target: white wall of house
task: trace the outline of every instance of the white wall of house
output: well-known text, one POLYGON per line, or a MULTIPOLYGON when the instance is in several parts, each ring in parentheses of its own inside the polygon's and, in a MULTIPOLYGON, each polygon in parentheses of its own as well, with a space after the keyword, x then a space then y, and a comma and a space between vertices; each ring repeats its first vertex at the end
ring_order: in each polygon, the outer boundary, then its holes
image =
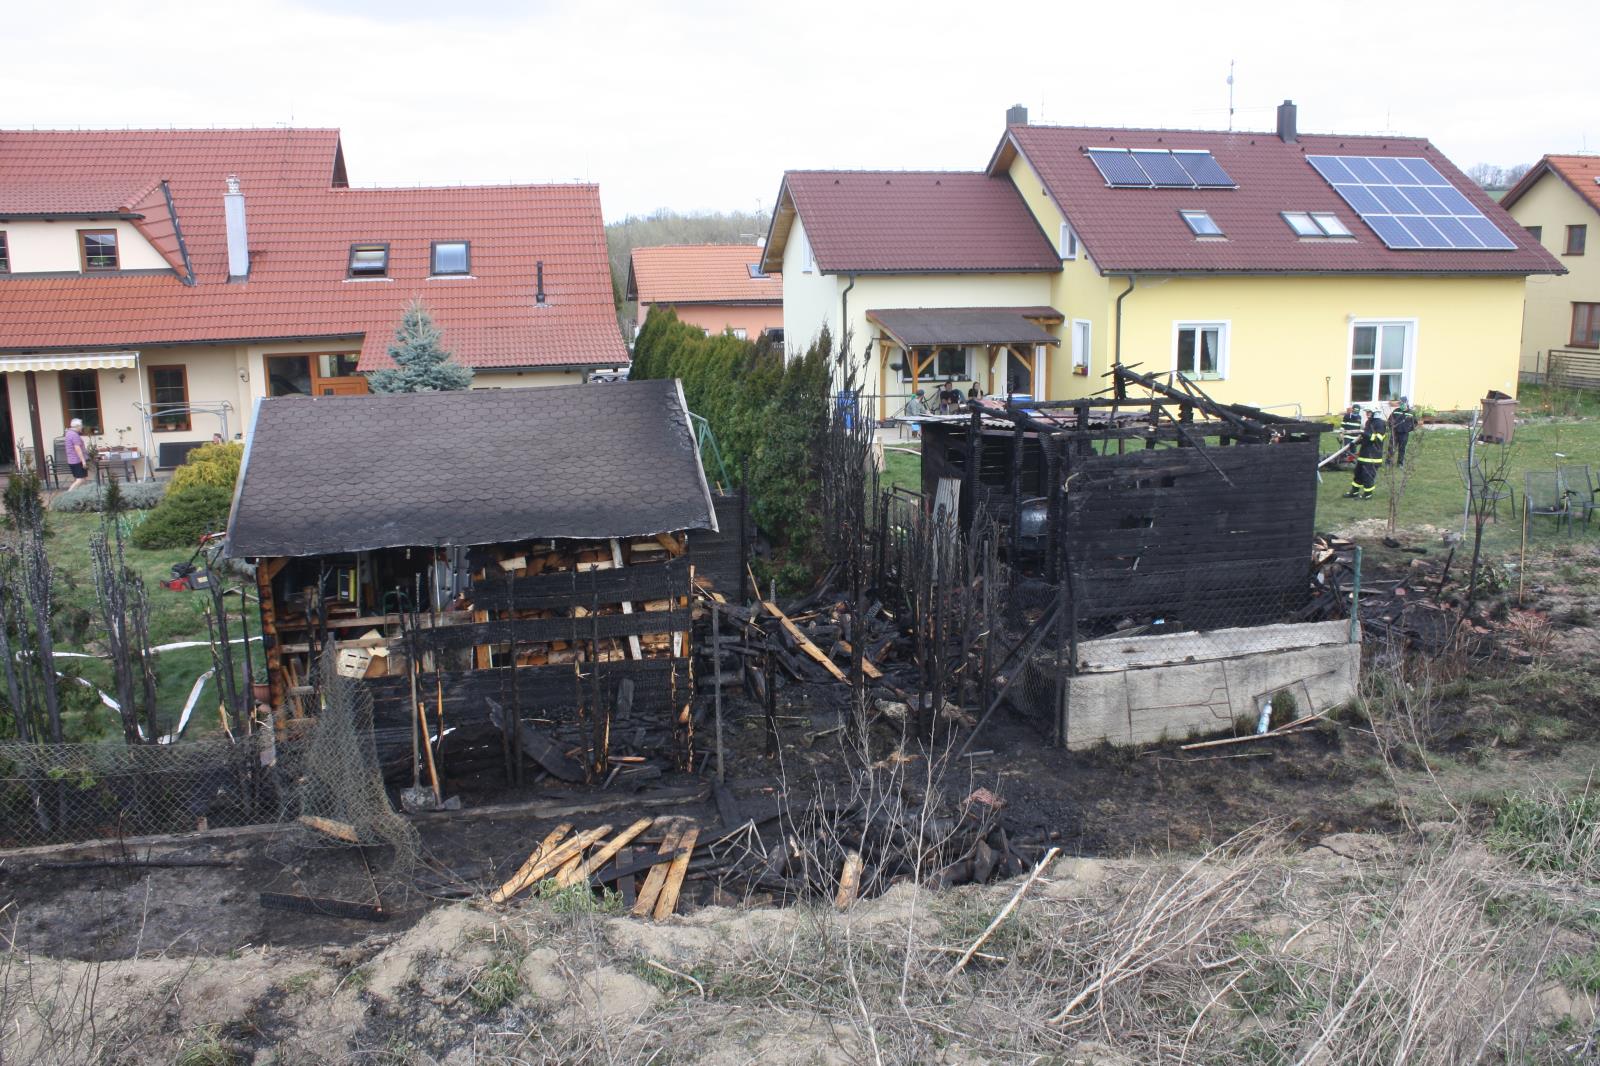
POLYGON ((43 272, 79 272, 81 267, 78 230, 113 230, 117 232, 118 257, 120 269, 171 269, 170 265, 130 222, 117 220, 84 220, 30 221, 0 221, 0 228, 6 235, 12 274, 43 272))
POLYGON ((813 262, 808 265, 806 251, 809 245, 803 222, 797 215, 793 223, 785 245, 782 269, 783 277, 783 317, 786 347, 791 356, 805 351, 818 336, 825 325, 835 333, 838 329, 840 280, 834 276, 823 274, 813 262))
POLYGON ((539 387, 546 387, 559 385, 580 384, 586 379, 582 371, 502 370, 475 370, 472 386, 473 390, 539 387))

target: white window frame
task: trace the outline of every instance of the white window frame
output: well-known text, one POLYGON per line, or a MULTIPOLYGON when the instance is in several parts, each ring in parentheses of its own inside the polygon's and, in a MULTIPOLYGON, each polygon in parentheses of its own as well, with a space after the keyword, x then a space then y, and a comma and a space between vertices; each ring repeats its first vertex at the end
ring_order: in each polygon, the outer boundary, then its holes
POLYGON ((802 224, 798 229, 797 235, 800 240, 799 256, 803 273, 814 273, 816 268, 815 259, 810 240, 802 224))
POLYGON ((1209 381, 1228 380, 1231 343, 1231 320, 1180 320, 1174 322, 1172 334, 1172 370, 1182 373, 1178 365, 1179 339, 1181 332, 1187 329, 1197 330, 1216 329, 1218 333, 1217 372, 1213 374, 1194 373, 1185 375, 1191 381, 1209 381))
POLYGON ((1221 239, 1227 236, 1208 209, 1179 209, 1180 216, 1196 239, 1221 239), (1193 218, 1204 218, 1214 228, 1216 232, 1201 232, 1193 218))
POLYGON ((748 339, 748 333, 746 328, 742 327, 734 327, 731 330, 733 336, 737 339, 744 340, 748 339))
POLYGON ((1070 340, 1073 373, 1078 374, 1081 366, 1081 376, 1087 376, 1090 372, 1092 364, 1092 352, 1093 326, 1091 320, 1079 319, 1072 319, 1071 324, 1070 340))
POLYGON ((1078 256, 1078 239, 1075 231, 1069 222, 1062 220, 1058 237, 1060 258, 1064 260, 1076 260, 1078 256))
POLYGON ((1326 236, 1332 238, 1354 238, 1354 233, 1335 213, 1328 211, 1311 211, 1310 216, 1326 236))
MULTIPOLYGON (((1357 372, 1353 366, 1354 354, 1354 335, 1357 328, 1367 326, 1402 325, 1406 327, 1406 343, 1399 396, 1413 397, 1417 361, 1419 320, 1414 317, 1381 316, 1363 317, 1351 315, 1349 319, 1345 352, 1345 385, 1344 396, 1346 408, 1353 402, 1353 377, 1357 372)), ((1381 338, 1375 353, 1375 365, 1373 370, 1359 373, 1376 375, 1383 372, 1377 364, 1381 364, 1381 338)), ((1361 403, 1372 404, 1387 402, 1376 399, 1376 394, 1374 399, 1361 403)))

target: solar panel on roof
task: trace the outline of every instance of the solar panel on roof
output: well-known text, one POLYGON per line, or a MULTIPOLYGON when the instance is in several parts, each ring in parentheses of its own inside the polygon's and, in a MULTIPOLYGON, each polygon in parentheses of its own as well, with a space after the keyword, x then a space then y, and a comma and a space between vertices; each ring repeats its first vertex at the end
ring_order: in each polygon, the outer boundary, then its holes
POLYGON ((1131 153, 1156 187, 1168 187, 1193 188, 1196 183, 1168 150, 1141 150, 1135 149, 1131 153))
POLYGON ((1199 150, 1173 150, 1173 156, 1194 181, 1196 185, 1203 187, 1237 187, 1235 183, 1209 151, 1199 150))
POLYGON ((1091 148, 1086 152, 1100 171, 1107 184, 1114 187, 1151 187, 1153 183, 1139 164, 1126 149, 1091 148))
POLYGON ((1095 164, 1109 186, 1135 188, 1232 188, 1236 185, 1208 151, 1192 150, 1089 148, 1085 152, 1095 164))
POLYGON ((1390 249, 1510 250, 1517 246, 1427 160, 1413 157, 1307 156, 1307 160, 1390 249))

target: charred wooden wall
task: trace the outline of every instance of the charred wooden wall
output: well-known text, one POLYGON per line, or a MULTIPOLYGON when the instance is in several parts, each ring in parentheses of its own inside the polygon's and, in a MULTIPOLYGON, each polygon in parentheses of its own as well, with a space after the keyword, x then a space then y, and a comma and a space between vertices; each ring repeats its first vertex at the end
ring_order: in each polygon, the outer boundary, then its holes
POLYGON ((715 532, 704 530, 691 531, 688 535, 689 556, 695 568, 696 578, 706 578, 715 589, 731 599, 743 600, 740 591, 745 580, 744 571, 747 560, 747 546, 751 525, 745 510, 745 493, 739 492, 713 495, 713 503, 719 529, 715 532))
POLYGON ((1309 547, 1314 533, 1317 447, 1313 441, 1267 445, 1139 450, 1120 455, 1075 455, 1070 462, 1071 482, 1066 498, 1064 545, 1074 578, 1073 596, 1079 621, 1126 616, 1159 616, 1192 628, 1250 625, 1279 620, 1308 596, 1309 547))

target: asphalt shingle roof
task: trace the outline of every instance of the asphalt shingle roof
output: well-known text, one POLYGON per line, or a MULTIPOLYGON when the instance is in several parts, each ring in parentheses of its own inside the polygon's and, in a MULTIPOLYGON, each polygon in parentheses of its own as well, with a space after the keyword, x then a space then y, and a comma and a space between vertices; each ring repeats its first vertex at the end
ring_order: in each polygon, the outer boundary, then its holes
MULTIPOLYGON (((598 189, 585 184, 375 189, 343 188, 344 170, 338 130, 0 131, 0 204, 38 206, 46 188, 59 188, 55 210, 108 203, 121 190, 155 189, 168 180, 197 283, 189 287, 177 273, 60 277, 13 273, 0 280, 0 351, 363 335, 361 370, 391 365, 385 351, 405 305, 414 297, 426 301, 458 361, 471 366, 614 366, 628 362, 614 312, 598 189), (229 283, 223 204, 227 176, 238 175, 246 200, 251 266, 249 280, 229 283), (389 242, 389 280, 346 281, 350 243, 389 242), (470 240, 472 277, 429 279, 431 241, 470 240), (535 302, 536 263, 544 263, 545 304, 535 302)), ((176 267, 175 239, 161 250, 176 267)))
POLYGON ((1135 272, 1438 273, 1525 274, 1562 272, 1560 264, 1425 138, 1305 135, 1288 144, 1270 133, 1029 126, 1011 126, 990 167, 998 175, 1009 165, 1011 151, 1020 149, 1062 210, 1098 268, 1104 273, 1135 272), (1307 155, 1421 156, 1429 161, 1519 246, 1514 250, 1389 250, 1306 160, 1307 155), (1237 189, 1111 188, 1084 150, 1091 147, 1209 150, 1235 182, 1237 189), (1280 216, 1282 211, 1325 211, 1338 215, 1356 239, 1298 238, 1280 216), (1197 240, 1178 213, 1192 208, 1208 211, 1227 239, 1197 240))
POLYGON ((760 263, 763 249, 754 245, 682 245, 642 247, 631 250, 629 297, 646 304, 764 304, 781 305, 783 294, 781 273, 752 277, 749 268, 760 263))
POLYGON ((1038 344, 1058 344, 1060 340, 1029 319, 1062 320, 1062 314, 1051 307, 1000 307, 873 309, 866 316, 878 323, 897 340, 908 346, 1038 344))
POLYGON ((309 556, 407 546, 473 545, 559 537, 606 538, 718 527, 679 385, 671 379, 541 388, 365 396, 284 397, 260 401, 229 524, 228 553, 235 557, 309 556))
POLYGON ((1025 272, 1060 269, 1060 257, 1009 180, 976 172, 907 171, 788 171, 779 198, 790 197, 800 217, 819 268, 826 273, 871 272, 1025 272))

